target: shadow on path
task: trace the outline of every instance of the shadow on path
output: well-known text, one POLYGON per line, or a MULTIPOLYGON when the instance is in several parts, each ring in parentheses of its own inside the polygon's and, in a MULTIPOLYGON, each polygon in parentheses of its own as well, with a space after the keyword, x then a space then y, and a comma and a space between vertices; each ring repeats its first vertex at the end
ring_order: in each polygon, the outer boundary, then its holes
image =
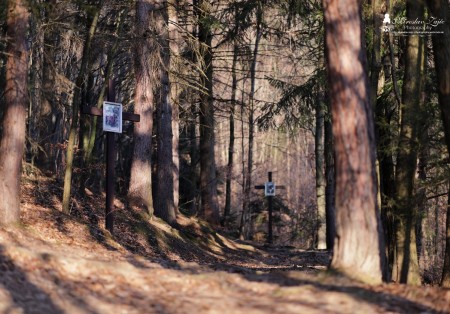
POLYGON ((24 314, 33 313, 54 313, 58 314, 65 312, 60 308, 54 304, 50 296, 44 291, 28 280, 24 271, 19 267, 7 256, 6 256, 4 247, 0 244, 0 285, 4 287, 9 293, 14 303, 11 310, 16 307, 22 308, 24 314))
POLYGON ((254 282, 265 282, 279 285, 281 287, 296 287, 311 286, 319 290, 326 292, 333 292, 345 294, 350 296, 356 300, 370 304, 376 305, 387 312, 408 313, 439 313, 436 310, 428 306, 415 302, 403 297, 388 293, 376 291, 362 285, 360 286, 346 278, 339 275, 327 275, 328 279, 315 281, 302 278, 302 272, 311 268, 306 266, 301 267, 296 270, 278 270, 262 274, 254 271, 244 273, 243 276, 248 280, 254 282), (335 281, 335 283, 330 283, 330 281, 335 281))

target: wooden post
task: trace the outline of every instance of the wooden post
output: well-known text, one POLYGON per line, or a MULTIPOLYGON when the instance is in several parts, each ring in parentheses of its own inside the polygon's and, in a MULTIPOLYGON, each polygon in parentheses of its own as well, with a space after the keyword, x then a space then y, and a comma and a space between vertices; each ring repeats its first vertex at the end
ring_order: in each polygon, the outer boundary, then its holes
POLYGON ((268 232, 267 243, 272 245, 273 241, 273 200, 275 189, 285 189, 285 186, 281 185, 280 186, 276 186, 273 182, 272 172, 268 172, 268 181, 267 183, 263 185, 259 185, 255 186, 255 189, 263 189, 265 190, 265 194, 267 198, 268 204, 268 232), (268 183, 269 184, 271 185, 273 189, 273 193, 268 193, 267 188, 268 183))
MULTIPOLYGON (((106 192, 105 223, 105 227, 112 235, 114 228, 114 210, 115 188, 115 161, 117 154, 117 149, 115 141, 115 132, 106 132, 106 192)), ((83 106, 81 110, 81 114, 87 114, 100 117, 104 114, 101 109, 96 107, 89 107, 83 106)), ((133 113, 123 112, 122 119, 125 121, 139 122, 141 116, 133 113)), ((107 97, 108 101, 113 102, 115 101, 114 83, 112 79, 108 83, 108 92, 107 97)))
MULTIPOLYGON (((114 210, 115 188, 115 160, 117 153, 115 141, 115 133, 111 132, 106 132, 107 141, 106 146, 107 151, 106 156, 106 187, 105 222, 105 228, 113 235, 114 221, 114 210)), ((115 96, 114 83, 111 78, 108 83, 108 87, 107 100, 115 103, 115 96)))
MULTIPOLYGON (((269 195, 268 197, 267 195, 268 205, 268 243, 271 244, 273 243, 273 195, 269 195)), ((268 182, 273 182, 272 179, 272 172, 268 172, 268 182)))

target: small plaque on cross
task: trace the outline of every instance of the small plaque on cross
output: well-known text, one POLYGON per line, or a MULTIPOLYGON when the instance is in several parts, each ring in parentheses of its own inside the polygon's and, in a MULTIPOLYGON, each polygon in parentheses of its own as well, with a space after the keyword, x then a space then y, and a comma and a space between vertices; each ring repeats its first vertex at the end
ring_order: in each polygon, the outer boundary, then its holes
POLYGON ((109 102, 105 101, 103 104, 103 130, 109 132, 122 133, 122 104, 118 103, 109 102))
POLYGON ((265 185, 265 196, 275 196, 276 187, 274 183, 275 182, 266 182, 265 185))

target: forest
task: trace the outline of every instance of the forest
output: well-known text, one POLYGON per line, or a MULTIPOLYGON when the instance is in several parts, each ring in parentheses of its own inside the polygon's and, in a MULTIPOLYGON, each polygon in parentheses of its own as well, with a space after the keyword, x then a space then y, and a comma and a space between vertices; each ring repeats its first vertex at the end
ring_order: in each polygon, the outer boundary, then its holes
POLYGON ((0 313, 192 313, 400 312, 450 312, 450 2, 446 0, 78 0, 0 0, 0 284, 0 313))

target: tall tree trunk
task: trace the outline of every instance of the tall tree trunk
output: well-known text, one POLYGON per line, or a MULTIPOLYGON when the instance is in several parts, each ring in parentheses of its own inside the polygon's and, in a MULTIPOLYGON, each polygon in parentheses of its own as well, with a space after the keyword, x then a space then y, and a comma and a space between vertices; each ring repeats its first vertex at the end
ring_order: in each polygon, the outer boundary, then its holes
POLYGON ((167 1, 161 1, 158 7, 155 7, 152 13, 155 30, 158 40, 159 54, 160 64, 158 64, 160 80, 160 86, 158 94, 157 125, 157 160, 156 175, 158 191, 155 201, 154 211, 156 215, 168 223, 173 225, 176 221, 176 217, 174 203, 173 151, 172 146, 173 145, 172 132, 172 103, 170 99, 170 90, 171 86, 169 80, 170 58, 168 26, 168 22, 167 1))
POLYGON ((382 67, 381 60, 381 37, 382 15, 382 8, 383 0, 372 0, 372 23, 373 25, 372 44, 373 47, 371 52, 370 77, 370 100, 373 110, 375 110, 377 99, 379 78, 382 67))
POLYGON ((135 98, 135 113, 140 115, 140 122, 134 125, 134 143, 133 156, 130 174, 130 183, 128 193, 128 199, 131 206, 145 211, 151 215, 153 214, 152 180, 152 166, 151 164, 152 152, 153 116, 154 106, 154 98, 153 91, 156 78, 153 66, 157 64, 158 56, 158 47, 149 29, 151 29, 151 18, 150 14, 154 9, 154 0, 143 0, 136 2, 136 31, 137 37, 135 45, 134 67, 136 83, 135 98))
POLYGON ((170 62, 170 72, 169 76, 170 84, 170 100, 172 104, 172 130, 173 138, 172 136, 173 162, 173 182, 174 208, 176 214, 178 212, 179 204, 179 192, 180 170, 179 145, 180 122, 179 111, 181 86, 177 75, 181 70, 180 42, 181 38, 178 27, 178 17, 179 5, 178 0, 169 0, 168 5, 169 25, 168 23, 170 55, 171 55, 170 62))
POLYGON ((42 76, 44 44, 44 32, 42 32, 41 28, 43 20, 39 14, 32 14, 30 21, 30 35, 34 44, 31 52, 29 81, 30 87, 30 101, 27 120, 28 120, 27 137, 28 137, 27 144, 27 158, 34 167, 36 159, 38 162, 40 151, 44 151, 39 142, 39 131, 40 115, 35 113, 40 111, 42 107, 41 95, 42 85, 42 76))
POLYGON ((74 150, 76 142, 78 129, 82 90, 85 84, 85 82, 90 55, 92 42, 96 31, 101 8, 102 6, 102 0, 100 2, 93 12, 91 12, 89 29, 86 35, 83 51, 80 69, 75 83, 74 94, 72 100, 72 120, 69 132, 69 137, 67 146, 66 163, 64 182, 64 187, 62 205, 62 211, 69 214, 70 208, 70 198, 72 183, 73 164, 75 155, 75 151, 74 150))
POLYGON ((443 287, 449 288, 450 286, 450 185, 449 183, 448 199, 447 203, 446 220, 446 230, 445 234, 446 236, 446 242, 445 251, 444 262, 441 279, 440 285, 443 287))
MULTIPOLYGON (((382 67, 381 60, 381 27, 383 18, 382 11, 382 0, 373 0, 372 3, 372 24, 373 28, 372 39, 372 49, 371 53, 370 74, 370 101, 373 109, 376 113, 377 105, 377 101, 379 80, 382 67)), ((377 197, 378 207, 381 208, 381 203, 380 172, 380 162, 377 154, 376 166, 378 189, 378 193, 377 197)), ((375 131, 377 142, 378 144, 378 130, 376 122, 375 124, 375 131)))
POLYGON ((238 45, 235 41, 233 51, 233 58, 231 71, 232 75, 232 81, 231 100, 229 118, 229 136, 228 155, 227 172, 226 176, 225 206, 222 220, 222 224, 225 225, 230 214, 231 210, 231 201, 232 191, 231 186, 234 163, 234 156, 235 134, 235 111, 236 103, 237 81, 237 76, 236 71, 238 52, 238 45))
MULTIPOLYGON (((335 190, 334 151, 334 147, 332 135, 332 130, 331 117, 326 117, 324 124, 324 139, 325 145, 324 149, 325 161, 325 170, 326 188, 325 192, 326 210, 326 244, 328 250, 333 250, 334 240, 336 233, 335 227, 336 223, 335 212, 335 190)), ((326 101, 329 108, 329 102, 326 96, 326 101)))
POLYGON ((245 110, 244 105, 244 98, 245 92, 246 80, 245 78, 242 80, 241 97, 240 115, 241 119, 241 156, 242 178, 242 190, 243 194, 242 209, 240 220, 239 229, 239 239, 244 241, 244 235, 246 232, 245 228, 247 223, 247 213, 246 209, 247 207, 245 195, 246 178, 245 153, 245 131, 244 114, 245 110))
POLYGON ((441 33, 435 33, 432 38, 433 42, 434 58, 438 84, 438 91, 439 103, 441 110, 447 148, 450 154, 450 45, 448 44, 450 41, 450 10, 448 1, 444 0, 428 0, 427 2, 432 16, 445 22, 435 28, 435 32, 443 32, 441 33))
POLYGON ((383 1, 376 0, 372 2, 372 14, 374 31, 372 40, 373 44, 371 67, 371 104, 375 111, 375 130, 377 142, 377 169, 379 194, 378 196, 384 233, 386 244, 386 252, 388 259, 387 263, 390 269, 386 269, 388 278, 391 271, 393 261, 395 237, 394 232, 392 206, 392 202, 395 196, 394 163, 392 144, 393 139, 392 130, 392 117, 394 110, 387 102, 377 102, 378 91, 383 88, 384 80, 391 78, 394 88, 394 93, 397 99, 397 83, 395 74, 396 72, 393 51, 393 43, 392 34, 385 34, 388 38, 390 49, 390 57, 385 57, 390 63, 385 63, 384 76, 380 75, 382 70, 381 55, 381 37, 380 30, 383 18, 383 13, 382 9, 383 1))
POLYGON ((215 155, 215 137, 214 132, 215 128, 214 113, 213 84, 213 73, 212 36, 208 18, 211 10, 211 4, 205 0, 201 0, 197 2, 200 9, 199 36, 201 55, 203 59, 199 60, 201 64, 201 69, 200 78, 202 89, 200 97, 200 184, 201 194, 202 212, 207 221, 214 224, 218 224, 220 218, 217 194, 217 185, 215 155))
MULTIPOLYGON (((434 58, 438 84, 438 94, 444 128, 447 149, 450 155, 450 45, 448 44, 450 41, 450 26, 449 22, 450 16, 450 10, 448 1, 444 0, 428 0, 427 3, 433 17, 434 17, 445 22, 434 29, 443 33, 435 33, 432 38, 433 42, 434 58)), ((443 273, 441 281, 441 285, 445 287, 450 287, 450 206, 447 206, 447 212, 446 235, 446 248, 443 273)))
POLYGON ((383 257, 382 238, 379 231, 379 216, 376 206, 377 189, 375 173, 375 144, 372 112, 369 100, 369 92, 367 76, 365 71, 367 62, 362 37, 360 2, 356 0, 323 0, 326 35, 326 45, 335 153, 336 175, 336 233, 331 268, 357 279, 372 283, 380 283, 382 279, 383 257))
MULTIPOLYGON (((197 120, 199 116, 197 102, 191 99, 187 102, 190 103, 188 110, 188 124, 187 129, 188 143, 188 147, 190 163, 188 167, 188 172, 187 177, 188 185, 186 197, 187 210, 190 215, 194 215, 200 212, 198 207, 199 201, 199 150, 197 130, 198 121, 197 120)), ((193 19, 200 19, 198 4, 198 0, 193 0, 193 19)), ((194 64, 198 64, 196 52, 191 48, 190 52, 190 61, 194 64)), ((192 38, 198 38, 198 29, 194 26, 191 34, 192 38)), ((192 95, 193 99, 196 96, 192 95)), ((194 45, 190 46, 194 48, 194 45)))
POLYGON ((198 110, 195 104, 192 104, 190 108, 191 119, 190 123, 188 127, 189 139, 189 155, 190 161, 188 178, 189 182, 189 189, 187 197, 188 209, 189 214, 193 215, 199 213, 198 206, 199 187, 198 185, 199 173, 198 169, 199 157, 199 153, 197 137, 197 124, 198 110))
MULTIPOLYGON (((253 153, 255 126, 254 120, 255 108, 256 75, 257 69, 257 64, 259 52, 259 44, 261 39, 262 33, 263 12, 262 3, 258 3, 256 14, 256 33, 254 47, 252 55, 252 61, 250 69, 250 81, 249 110, 248 125, 249 129, 247 166, 246 170, 244 192, 244 204, 243 211, 251 224, 252 215, 250 211, 251 192, 252 188, 253 153)), ((241 237, 248 238, 249 234, 248 235, 249 226, 243 226, 241 229, 245 232, 241 237)), ((248 223, 245 219, 243 223, 248 223)))
POLYGON ((317 249, 327 249, 326 240, 326 227, 327 229, 326 220, 326 179, 324 175, 324 167, 325 163, 324 156, 324 126, 325 110, 324 106, 323 95, 318 95, 316 101, 316 117, 315 140, 315 153, 316 187, 317 209, 317 249))
POLYGON ((27 46, 27 32, 29 16, 26 0, 8 0, 7 5, 7 36, 8 40, 6 50, 7 57, 6 68, 5 105, 0 146, 0 194, 2 199, 0 203, 0 224, 10 224, 18 221, 20 212, 20 188, 21 166, 25 142, 28 93, 28 60, 29 52, 27 46))
MULTIPOLYGON (((395 182, 396 189, 395 208, 395 226, 396 240, 394 261, 392 273, 392 279, 398 282, 419 285, 421 281, 418 260, 415 228, 417 220, 417 209, 414 189, 417 164, 420 101, 421 97, 421 74, 424 46, 423 39, 417 35, 412 34, 407 37, 407 46, 401 110, 401 126, 397 159, 395 182)), ((408 0, 407 5, 407 20, 423 20, 424 14, 424 4, 422 0, 408 0)))

